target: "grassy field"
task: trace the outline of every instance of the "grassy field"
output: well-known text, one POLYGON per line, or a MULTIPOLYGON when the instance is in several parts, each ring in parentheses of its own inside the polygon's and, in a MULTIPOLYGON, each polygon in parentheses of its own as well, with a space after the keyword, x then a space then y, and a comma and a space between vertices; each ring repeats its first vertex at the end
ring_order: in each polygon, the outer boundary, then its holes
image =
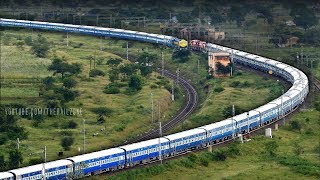
MULTIPOLYGON (((115 95, 107 94, 103 93, 104 88, 109 82, 108 77, 103 77, 89 78, 88 75, 90 68, 89 58, 92 56, 103 61, 96 66, 107 73, 110 69, 105 63, 109 58, 120 57, 114 53, 111 49, 116 49, 120 52, 125 41, 116 41, 108 39, 102 41, 105 47, 111 45, 112 48, 100 50, 100 39, 89 36, 69 35, 69 46, 67 46, 64 34, 43 32, 42 33, 49 41, 51 45, 51 49, 48 58, 38 58, 31 54, 29 46, 24 45, 21 49, 14 44, 19 41, 23 37, 32 36, 34 39, 38 33, 27 30, 6 30, 3 35, 9 38, 2 45, 1 76, 2 74, 1 87, 1 103, 7 104, 12 103, 20 103, 30 107, 44 107, 42 100, 39 96, 39 86, 42 78, 52 74, 46 70, 53 56, 64 57, 68 63, 72 63, 77 62, 82 64, 83 68, 82 72, 76 79, 78 83, 75 89, 80 92, 80 96, 74 101, 67 103, 67 108, 82 108, 82 114, 75 116, 67 116, 45 117, 45 121, 35 128, 31 120, 23 119, 19 119, 19 125, 25 127, 29 135, 27 140, 23 140, 20 145, 24 158, 24 166, 28 163, 29 159, 37 157, 41 158, 41 154, 32 154, 38 152, 46 145, 48 150, 48 160, 53 160, 57 158, 57 153, 62 150, 60 143, 60 139, 65 136, 71 134, 75 138, 75 142, 70 151, 63 152, 65 157, 78 154, 78 147, 82 148, 82 137, 81 133, 82 123, 82 119, 86 119, 86 152, 94 151, 121 144, 127 140, 132 139, 156 125, 151 122, 151 111, 150 94, 154 93, 154 101, 156 105, 159 100, 162 112, 161 117, 163 121, 167 120, 182 106, 183 100, 177 93, 177 100, 172 103, 170 93, 162 85, 155 89, 149 86, 156 84, 161 80, 158 73, 154 73, 148 78, 144 78, 144 87, 139 93, 132 95, 119 94, 115 95), (90 110, 97 107, 106 107, 112 109, 113 112, 111 116, 106 118, 106 124, 101 124, 97 123, 97 115, 90 110), (67 129, 66 124, 71 120, 75 121, 79 125, 74 129, 67 129), (84 43, 80 48, 75 47, 80 43, 84 43)), ((14 142, 10 141, 0 146, 0 150, 6 155, 14 142)), ((140 44, 131 48, 136 51, 136 56, 139 54, 137 49, 141 49, 140 44)), ((124 59, 124 63, 129 63, 124 59)))

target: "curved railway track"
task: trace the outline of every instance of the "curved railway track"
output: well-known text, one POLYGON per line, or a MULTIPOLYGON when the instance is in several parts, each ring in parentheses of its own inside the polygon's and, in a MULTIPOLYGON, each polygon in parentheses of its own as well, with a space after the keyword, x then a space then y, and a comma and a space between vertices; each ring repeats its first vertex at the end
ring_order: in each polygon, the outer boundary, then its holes
MULTIPOLYGON (((176 80, 179 85, 183 87, 186 93, 185 100, 185 105, 180 109, 176 115, 167 122, 166 123, 162 125, 162 131, 163 133, 167 132, 174 127, 179 123, 182 122, 195 110, 198 103, 198 94, 194 87, 186 80, 182 77, 177 78, 175 74, 165 70, 164 75, 174 80, 176 80)), ((147 132, 133 141, 134 142, 136 142, 153 138, 159 137, 159 129, 151 129, 151 130, 147 132)))

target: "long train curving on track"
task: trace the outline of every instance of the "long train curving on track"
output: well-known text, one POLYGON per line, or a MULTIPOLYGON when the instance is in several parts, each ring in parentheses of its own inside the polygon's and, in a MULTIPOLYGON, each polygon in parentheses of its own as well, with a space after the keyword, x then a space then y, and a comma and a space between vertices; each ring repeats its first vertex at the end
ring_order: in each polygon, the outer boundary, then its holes
MULTIPOLYGON (((191 150, 204 148, 234 139, 237 135, 249 133, 253 132, 284 117, 295 110, 305 99, 309 91, 309 82, 307 76, 300 70, 284 63, 245 52, 214 44, 208 43, 205 50, 218 52, 222 51, 230 53, 234 62, 262 71, 266 73, 272 71, 273 75, 280 76, 292 84, 292 87, 280 97, 266 104, 255 109, 219 122, 162 137, 148 140, 113 148, 50 162, 31 166, 0 173, 0 180, 5 179, 63 179, 74 178, 133 167, 137 165, 152 162, 158 159, 166 159, 178 156, 178 155, 191 150)), ((160 44, 172 47, 185 45, 185 41, 171 36, 159 35, 120 29, 106 28, 55 23, 6 19, 0 19, 0 26, 31 28, 88 34, 96 36, 103 36, 134 40, 160 44)), ((179 120, 176 120, 163 127, 164 130, 171 127, 179 120)), ((194 106, 189 106, 185 109, 194 109, 194 106)), ((158 133, 156 132, 151 132, 150 137, 158 133)), ((181 113, 182 118, 188 114, 181 113)), ((170 76, 169 72, 165 73, 170 76)), ((184 82, 182 78, 180 82, 184 82)))

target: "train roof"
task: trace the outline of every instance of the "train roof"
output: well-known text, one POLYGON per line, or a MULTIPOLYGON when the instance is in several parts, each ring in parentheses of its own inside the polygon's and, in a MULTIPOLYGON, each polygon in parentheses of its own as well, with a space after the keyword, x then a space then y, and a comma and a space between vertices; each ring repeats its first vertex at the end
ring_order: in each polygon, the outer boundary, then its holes
MULTIPOLYGON (((159 138, 157 138, 149 140, 136 143, 132 144, 131 144, 126 145, 119 147, 124 149, 128 151, 129 151, 142 148, 145 147, 151 146, 154 145, 158 145, 159 143, 159 138)), ((162 138, 161 136, 160 141, 161 143, 165 143, 170 141, 169 140, 165 138, 162 138)))
POLYGON ((82 162, 86 160, 95 159, 101 157, 107 156, 115 154, 124 153, 124 150, 119 148, 114 148, 110 149, 94 152, 87 154, 80 155, 68 158, 66 158, 75 162, 75 163, 82 162))
POLYGON ((0 177, 1 179, 10 178, 14 177, 12 173, 6 172, 0 172, 0 177))
MULTIPOLYGON (((17 169, 12 170, 8 171, 11 172, 15 174, 16 175, 22 175, 28 173, 40 171, 42 171, 43 167, 43 164, 36 164, 38 165, 34 165, 17 169)), ((54 161, 45 163, 45 169, 49 169, 63 166, 72 165, 72 162, 68 160, 56 160, 58 161, 54 161)))
POLYGON ((199 127, 200 128, 206 129, 208 131, 218 128, 222 126, 223 126, 227 125, 232 124, 232 120, 228 119, 218 122, 203 126, 199 127))
POLYGON ((186 137, 201 133, 204 133, 205 131, 206 130, 202 129, 194 128, 196 129, 192 129, 190 130, 184 131, 177 133, 166 136, 165 137, 169 139, 170 139, 170 141, 186 137))

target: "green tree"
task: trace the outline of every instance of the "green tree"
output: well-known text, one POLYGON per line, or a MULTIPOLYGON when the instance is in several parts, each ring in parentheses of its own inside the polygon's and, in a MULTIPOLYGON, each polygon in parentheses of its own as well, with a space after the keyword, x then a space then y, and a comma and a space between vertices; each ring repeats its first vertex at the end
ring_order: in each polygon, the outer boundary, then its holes
POLYGON ((44 78, 42 82, 44 86, 45 89, 49 89, 53 87, 54 86, 54 82, 55 82, 54 78, 50 76, 49 76, 45 78, 44 78))
POLYGON ((154 65, 157 59, 157 56, 154 54, 149 53, 145 52, 143 52, 137 59, 138 64, 139 66, 140 72, 142 76, 149 76, 147 75, 151 74, 155 67, 154 65))
POLYGON ((0 157, 0 171, 5 171, 7 167, 6 166, 7 163, 4 158, 4 155, 1 154, 0 157))
POLYGON ((8 165, 10 169, 18 168, 19 167, 19 163, 20 165, 23 161, 23 158, 21 152, 15 149, 16 150, 11 150, 9 153, 9 161, 8 165))
POLYGON ((70 150, 70 146, 74 143, 74 138, 73 137, 65 136, 67 137, 63 137, 61 140, 61 145, 64 149, 65 151, 69 151, 70 150))
POLYGON ((66 73, 73 75, 79 74, 81 71, 81 64, 77 63, 69 64, 63 59, 56 57, 55 57, 52 62, 52 64, 48 66, 48 70, 50 71, 54 71, 54 76, 56 73, 60 73, 63 79, 66 73))
POLYGON ((134 91, 138 91, 142 89, 142 83, 143 85, 142 78, 138 75, 132 75, 131 77, 130 75, 129 83, 129 85, 128 83, 130 89, 134 91))
POLYGON ((265 143, 265 149, 268 155, 269 154, 271 156, 276 156, 276 153, 279 146, 277 142, 274 140, 270 141, 269 141, 265 143))
POLYGON ((31 46, 33 47, 31 49, 33 53, 34 54, 38 57, 44 58, 45 57, 46 57, 50 48, 47 39, 40 34, 39 33, 37 39, 33 42, 31 46))
POLYGON ((112 69, 117 68, 120 63, 121 65, 122 60, 118 58, 110 58, 107 62, 106 64, 110 66, 112 69))
POLYGON ((63 79, 63 86, 66 88, 70 89, 75 87, 77 83, 78 82, 70 77, 63 79))
POLYGON ((181 50, 177 50, 173 52, 172 57, 173 59, 178 61, 179 62, 183 63, 188 61, 189 60, 191 55, 191 51, 187 49, 179 49, 181 50))
POLYGON ((239 27, 240 27, 242 23, 245 19, 246 18, 244 18, 247 13, 245 9, 239 6, 232 6, 228 15, 230 20, 232 21, 236 21, 236 22, 238 26, 239 27))
POLYGON ((312 26, 316 25, 318 22, 319 21, 315 14, 311 9, 307 8, 305 4, 300 4, 300 3, 293 7, 290 13, 290 14, 293 18, 293 22, 294 21, 296 25, 303 27, 305 30, 312 26))

